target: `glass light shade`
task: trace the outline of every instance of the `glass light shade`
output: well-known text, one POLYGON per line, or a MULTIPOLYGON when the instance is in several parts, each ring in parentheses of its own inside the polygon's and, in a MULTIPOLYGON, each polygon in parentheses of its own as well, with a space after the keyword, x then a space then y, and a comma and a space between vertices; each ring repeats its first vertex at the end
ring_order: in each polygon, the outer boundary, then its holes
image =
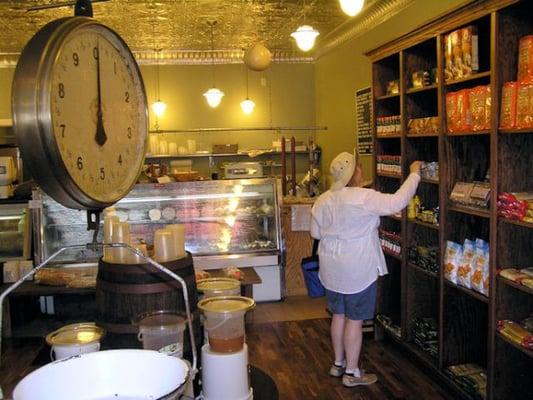
POLYGON ((203 95, 206 99, 210 107, 214 108, 218 107, 221 102, 222 98, 225 95, 222 91, 217 88, 213 87, 204 93, 203 95))
POLYGON ((341 8, 345 14, 346 14, 350 16, 354 16, 358 14, 362 9, 364 5, 364 0, 339 0, 341 8))
POLYGON ((151 105, 153 111, 157 117, 161 117, 165 112, 167 107, 166 103, 165 103, 160 100, 158 100, 151 105))
POLYGON ((320 33, 309 25, 302 25, 295 31, 290 35, 295 39, 298 46, 302 51, 308 51, 313 48, 316 38, 320 33))
POLYGON ((255 103, 251 100, 248 98, 247 98, 240 103, 240 104, 242 111, 246 114, 251 114, 253 111, 255 107, 255 103))

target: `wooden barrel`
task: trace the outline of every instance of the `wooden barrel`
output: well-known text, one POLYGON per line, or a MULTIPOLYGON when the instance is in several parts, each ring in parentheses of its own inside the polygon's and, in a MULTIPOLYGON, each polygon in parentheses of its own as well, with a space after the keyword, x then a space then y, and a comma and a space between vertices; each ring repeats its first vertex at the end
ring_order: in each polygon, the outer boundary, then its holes
MULTIPOLYGON (((177 281, 148 264, 135 264, 129 265, 108 263, 100 259, 96 287, 96 300, 98 320, 98 324, 106 330, 106 335, 102 343, 104 348, 142 348, 142 343, 137 340, 138 327, 132 322, 141 314, 160 310, 171 310, 186 313, 182 287, 177 281)), ((203 334, 200 325, 199 312, 197 308, 198 296, 192 257, 189 253, 187 257, 161 264, 185 280, 188 291, 190 308, 193 320, 193 327, 198 352, 203 342, 203 334)), ((191 356, 189 333, 187 328, 184 335, 184 356, 191 356)))

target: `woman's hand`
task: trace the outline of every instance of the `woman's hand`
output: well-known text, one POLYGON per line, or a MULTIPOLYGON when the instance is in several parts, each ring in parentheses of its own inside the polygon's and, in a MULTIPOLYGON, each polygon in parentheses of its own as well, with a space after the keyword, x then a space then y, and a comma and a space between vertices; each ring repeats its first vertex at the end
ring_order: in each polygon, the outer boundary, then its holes
POLYGON ((410 166, 410 173, 416 173, 419 175, 420 175, 421 161, 414 161, 410 166))

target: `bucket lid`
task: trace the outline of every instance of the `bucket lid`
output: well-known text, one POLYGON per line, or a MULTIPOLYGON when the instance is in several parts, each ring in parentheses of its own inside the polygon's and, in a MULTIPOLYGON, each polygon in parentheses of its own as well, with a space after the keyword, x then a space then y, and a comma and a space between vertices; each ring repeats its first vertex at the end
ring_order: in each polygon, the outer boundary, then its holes
POLYGON ((255 307, 255 301, 250 298, 242 296, 222 296, 220 297, 216 297, 206 298, 202 300, 198 303, 198 308, 205 312, 210 312, 224 314, 229 314, 238 312, 242 311, 246 311, 255 307))
POLYGON ((197 282, 197 289, 202 292, 209 291, 222 291, 235 289, 240 287, 240 281, 232 278, 217 277, 202 279, 197 282))
POLYGON ((180 312, 169 310, 159 310, 157 311, 149 312, 141 314, 136 318, 135 323, 142 326, 150 328, 155 328, 176 326, 185 325, 186 319, 180 312))
POLYGON ((47 335, 46 340, 47 344, 52 345, 82 345, 97 342, 103 337, 105 333, 104 329, 93 323, 80 323, 76 324, 69 324, 47 335))

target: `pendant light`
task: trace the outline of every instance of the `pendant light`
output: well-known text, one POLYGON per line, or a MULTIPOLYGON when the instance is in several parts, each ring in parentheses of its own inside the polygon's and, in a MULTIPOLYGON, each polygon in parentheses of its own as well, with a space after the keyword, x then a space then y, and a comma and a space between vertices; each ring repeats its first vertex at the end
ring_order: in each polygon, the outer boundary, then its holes
POLYGON ((248 69, 245 65, 246 71, 246 99, 241 102, 240 106, 242 110, 245 114, 251 114, 253 111, 255 107, 255 103, 250 99, 249 98, 249 88, 248 73, 248 69))
POLYGON ((221 102, 222 98, 224 94, 220 89, 216 88, 215 79, 214 53, 213 31, 216 21, 207 21, 211 29, 211 63, 212 71, 213 87, 206 91, 203 95, 206 99, 209 106, 213 108, 218 107, 221 102))
POLYGON ((340 5, 343 12, 348 15, 353 17, 354 16, 358 14, 362 9, 364 5, 364 0, 339 0, 340 5))
POLYGON ((155 39, 155 24, 153 28, 154 51, 156 62, 156 81, 155 85, 156 97, 157 100, 153 103, 152 103, 151 107, 156 117, 156 130, 158 126, 158 118, 160 117, 165 113, 167 106, 165 102, 161 101, 160 96, 160 90, 159 67, 159 54, 161 50, 156 48, 155 39))
POLYGON ((316 38, 319 34, 319 32, 309 25, 305 24, 306 9, 305 0, 303 5, 304 19, 304 24, 296 29, 291 35, 296 41, 297 45, 301 50, 306 52, 312 49, 314 46, 316 38))

